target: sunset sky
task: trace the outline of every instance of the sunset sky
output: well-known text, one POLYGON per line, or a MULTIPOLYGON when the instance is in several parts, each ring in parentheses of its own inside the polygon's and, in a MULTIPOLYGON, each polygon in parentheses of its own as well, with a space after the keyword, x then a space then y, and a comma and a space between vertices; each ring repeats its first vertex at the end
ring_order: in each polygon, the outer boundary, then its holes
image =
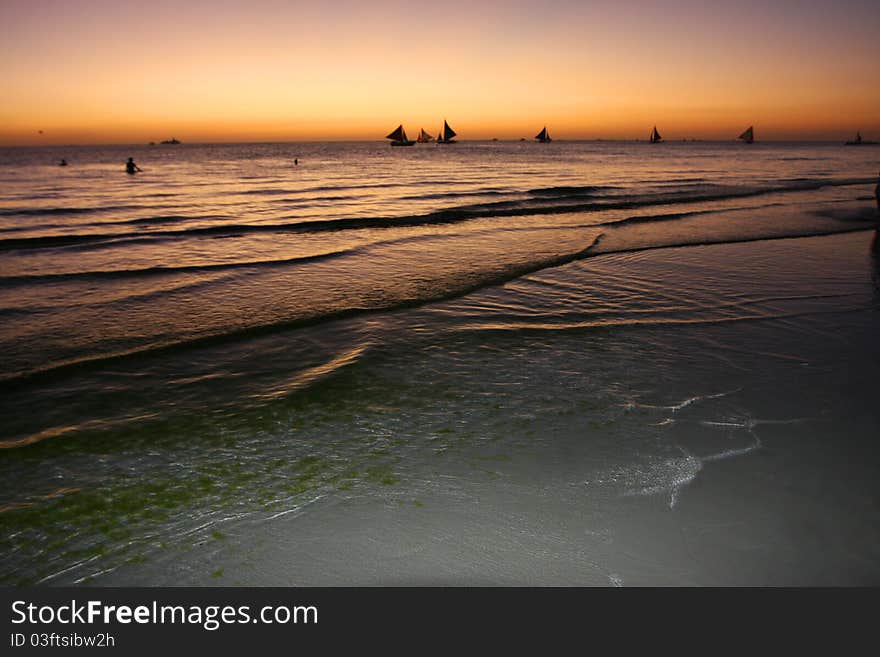
POLYGON ((463 139, 532 137, 545 123, 555 138, 645 138, 655 122, 666 138, 731 138, 753 123, 760 139, 844 139, 861 130, 866 137, 880 138, 880 3, 875 0, 670 1, 586 0, 381 1, 207 0, 0 0, 0 144, 138 143, 175 137, 187 142, 341 139, 381 139, 401 121, 412 135, 422 126, 434 134, 445 116, 463 139))

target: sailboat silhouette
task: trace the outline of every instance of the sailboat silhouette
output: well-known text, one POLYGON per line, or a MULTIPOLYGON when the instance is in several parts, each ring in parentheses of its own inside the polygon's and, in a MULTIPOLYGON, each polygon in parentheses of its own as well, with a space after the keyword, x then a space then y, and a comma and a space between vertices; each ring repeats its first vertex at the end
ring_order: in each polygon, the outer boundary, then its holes
POLYGON ((415 142, 408 139, 402 124, 385 138, 391 139, 391 146, 412 146, 415 142))
POLYGON ((548 143, 552 141, 552 139, 549 135, 546 126, 535 136, 536 140, 541 143, 548 143))
POLYGON ((437 139, 437 144, 444 143, 442 144, 456 143, 455 137, 457 133, 451 128, 446 120, 444 120, 444 125, 437 139))
POLYGON ((753 126, 751 126, 743 132, 738 138, 744 142, 750 144, 754 142, 754 135, 753 126))
POLYGON ((651 134, 650 139, 650 143, 660 143, 663 139, 659 133, 657 129, 656 125, 655 125, 651 134))
POLYGON ((845 142, 845 145, 875 145, 879 142, 864 140, 861 135, 859 130, 856 135, 855 140, 845 142))

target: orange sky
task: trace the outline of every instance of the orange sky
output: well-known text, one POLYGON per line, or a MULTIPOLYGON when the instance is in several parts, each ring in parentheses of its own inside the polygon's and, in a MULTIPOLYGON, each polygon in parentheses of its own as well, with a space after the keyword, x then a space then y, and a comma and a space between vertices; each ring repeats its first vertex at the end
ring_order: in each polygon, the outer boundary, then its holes
POLYGON ((324 0, 320 2, 285 0, 112 2, 105 0, 0 0, 0 78, 4 92, 0 110, 0 144, 136 143, 175 137, 187 142, 264 140, 381 139, 401 121, 412 135, 422 126, 434 134, 445 116, 463 139, 531 137, 546 123, 555 138, 645 138, 655 122, 666 138, 730 138, 752 123, 760 139, 843 139, 856 133, 880 139, 880 3, 867 0, 758 2, 577 0, 458 2, 324 0))

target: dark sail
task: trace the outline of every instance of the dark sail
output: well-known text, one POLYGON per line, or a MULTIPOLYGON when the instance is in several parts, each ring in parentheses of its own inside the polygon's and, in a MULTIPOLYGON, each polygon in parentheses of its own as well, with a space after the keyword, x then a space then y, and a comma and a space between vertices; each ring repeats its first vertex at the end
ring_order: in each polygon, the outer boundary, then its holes
POLYGON ((738 137, 742 140, 747 143, 753 143, 754 139, 753 131, 753 127, 751 126, 738 137))
POLYGON ((397 141, 407 141, 406 134, 401 123, 401 125, 386 137, 387 139, 391 139, 397 141))
POLYGON ((656 127, 657 126, 654 126, 653 131, 650 137, 650 142, 652 143, 656 143, 662 141, 662 138, 659 133, 656 127))
POLYGON ((549 135, 546 126, 536 135, 535 139, 539 141, 544 143, 552 141, 549 135))
POLYGON ((444 119, 443 141, 448 142, 452 140, 457 134, 448 124, 444 119))

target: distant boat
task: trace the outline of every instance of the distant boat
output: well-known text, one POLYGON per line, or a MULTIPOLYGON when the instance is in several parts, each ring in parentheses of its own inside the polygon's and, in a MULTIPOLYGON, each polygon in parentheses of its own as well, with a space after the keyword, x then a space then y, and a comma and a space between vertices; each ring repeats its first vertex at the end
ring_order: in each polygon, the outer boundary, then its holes
POLYGON ((864 140, 858 131, 854 140, 845 142, 845 145, 875 145, 879 142, 864 140))
POLYGON ((535 136, 536 140, 541 143, 548 143, 552 141, 552 139, 549 135, 546 126, 535 136))
POLYGON ((402 124, 385 138, 391 139, 391 147, 400 146, 412 146, 415 142, 408 139, 402 124))
POLYGON ((753 126, 751 126, 743 132, 738 138, 744 142, 750 144, 754 142, 753 126))
POLYGON ((164 144, 175 145, 182 143, 181 142, 175 138, 172 138, 168 140, 161 141, 160 144, 164 144))
POLYGON ((660 143, 663 139, 659 133, 655 125, 649 139, 650 143, 660 143))
POLYGON ((449 126, 446 120, 444 120, 444 126, 439 135, 437 139, 438 144, 442 143, 447 144, 452 143, 456 143, 455 137, 457 133, 449 126))
POLYGON ((432 142, 436 139, 428 133, 423 129, 421 129, 419 136, 416 141, 419 143, 427 143, 432 142))

